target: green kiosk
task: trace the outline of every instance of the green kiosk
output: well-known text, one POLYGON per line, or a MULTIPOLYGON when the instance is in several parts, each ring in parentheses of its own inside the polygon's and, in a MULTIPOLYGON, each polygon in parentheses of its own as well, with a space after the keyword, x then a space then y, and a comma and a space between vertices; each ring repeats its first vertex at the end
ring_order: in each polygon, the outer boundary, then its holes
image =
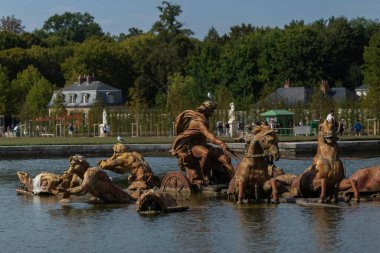
POLYGON ((273 125, 273 128, 276 128, 277 130, 278 135, 293 135, 293 128, 294 124, 293 117, 294 113, 290 112, 286 110, 270 110, 261 114, 260 115, 260 116, 265 118, 266 122, 270 125, 273 125))

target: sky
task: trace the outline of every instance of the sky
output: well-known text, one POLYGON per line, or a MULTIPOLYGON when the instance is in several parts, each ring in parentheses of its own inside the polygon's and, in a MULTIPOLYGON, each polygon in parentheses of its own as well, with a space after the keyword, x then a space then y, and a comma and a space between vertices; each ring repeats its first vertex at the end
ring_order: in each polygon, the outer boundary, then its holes
MULTIPOLYGON (((380 18, 380 0, 374 0, 168 0, 168 2, 180 5, 183 12, 177 19, 184 24, 184 28, 194 31, 196 37, 202 40, 212 26, 222 35, 229 32, 231 26, 239 25, 243 23, 258 26, 282 27, 294 20, 304 20, 307 24, 320 19, 327 19, 333 16, 344 16, 350 19, 361 17, 375 20, 380 18)), ((40 29, 48 18, 56 14, 62 14, 66 12, 87 12, 93 16, 96 23, 100 25, 103 31, 115 35, 122 33, 128 34, 128 28, 135 27, 145 31, 150 30, 155 21, 159 20, 160 11, 156 8, 162 5, 162 0, 11 0, 0 0, 0 17, 13 15, 22 21, 26 31, 31 32, 36 29, 40 29)))

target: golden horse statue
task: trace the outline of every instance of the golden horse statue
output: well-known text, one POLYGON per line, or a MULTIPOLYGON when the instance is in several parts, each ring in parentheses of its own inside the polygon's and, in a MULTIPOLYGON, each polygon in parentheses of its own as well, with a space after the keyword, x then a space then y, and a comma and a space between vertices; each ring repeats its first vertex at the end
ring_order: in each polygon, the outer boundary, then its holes
MULTIPOLYGON (((338 139, 335 124, 333 121, 320 120, 319 126, 317 154, 315 156, 311 165, 300 175, 292 182, 292 195, 306 197, 317 197, 319 194, 319 203, 330 202, 332 198, 336 203, 338 200, 338 193, 340 189, 340 185, 345 178, 345 174, 343 164, 339 157, 339 147, 337 143, 338 139)), ((354 192, 354 197, 359 201, 359 194, 356 180, 350 179, 345 184, 349 183, 354 192)))
POLYGON ((228 194, 233 195, 237 198, 237 203, 241 204, 246 194, 247 193, 253 196, 258 200, 260 199, 260 191, 262 190, 266 193, 272 193, 272 201, 279 204, 277 181, 268 170, 268 158, 277 160, 280 158, 280 154, 278 146, 278 138, 276 132, 268 126, 264 125, 259 125, 252 130, 254 135, 248 144, 243 158, 238 165, 234 176, 230 182, 228 190, 228 194))

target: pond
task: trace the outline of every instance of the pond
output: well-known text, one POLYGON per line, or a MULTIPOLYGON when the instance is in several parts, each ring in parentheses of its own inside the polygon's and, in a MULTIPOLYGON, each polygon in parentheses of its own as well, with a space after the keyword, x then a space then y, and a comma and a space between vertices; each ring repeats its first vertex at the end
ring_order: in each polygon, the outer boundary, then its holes
MULTIPOLYGON (((224 197, 193 194, 180 202, 190 207, 188 211, 155 216, 141 216, 135 210, 134 204, 124 205, 89 205, 79 198, 68 204, 60 204, 55 197, 44 197, 16 195, 15 189, 20 185, 15 171, 27 171, 32 177, 43 171, 62 173, 68 166, 68 158, 55 158, 53 159, 24 159, 4 160, 0 161, 0 238, 1 252, 177 252, 346 252, 376 252, 380 247, 378 236, 380 232, 380 202, 370 202, 348 205, 341 209, 331 208, 313 208, 284 203, 278 205, 256 204, 238 206, 224 197)), ((177 160, 171 157, 146 157, 156 174, 163 175, 168 171, 177 170, 177 160)), ((358 168, 380 164, 380 158, 368 158, 364 159, 343 159, 348 177, 358 168)), ((300 173, 311 163, 311 159, 295 160, 282 159, 276 164, 289 173, 300 173)), ((108 172, 115 182, 122 183, 128 179, 126 175, 119 175, 108 172)), ((90 165, 95 165, 97 161, 105 157, 88 158, 90 165)))

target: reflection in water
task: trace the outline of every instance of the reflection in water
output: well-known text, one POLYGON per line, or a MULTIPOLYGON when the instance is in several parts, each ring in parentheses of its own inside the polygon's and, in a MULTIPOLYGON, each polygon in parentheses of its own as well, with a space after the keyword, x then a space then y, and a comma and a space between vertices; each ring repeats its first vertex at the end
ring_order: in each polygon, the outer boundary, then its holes
POLYGON ((274 205, 261 204, 253 205, 242 205, 238 206, 233 203, 234 210, 236 214, 237 229, 240 227, 242 235, 244 239, 243 241, 249 242, 248 247, 252 249, 265 249, 271 251, 276 248, 276 245, 272 243, 268 244, 268 240, 267 236, 271 233, 271 220, 272 209, 277 207, 274 205))
POLYGON ((343 218, 344 213, 344 209, 329 208, 325 208, 309 208, 310 219, 309 219, 312 223, 312 229, 314 233, 316 247, 322 252, 331 252, 335 250, 339 250, 343 243, 340 239, 340 224, 343 218))
MULTIPOLYGON (((58 249, 62 252, 274 252, 377 252, 380 245, 378 238, 380 231, 379 202, 364 203, 339 209, 302 207, 294 204, 263 205, 237 205, 223 196, 218 196, 201 194, 177 195, 179 205, 189 205, 189 210, 185 212, 153 216, 141 216, 135 210, 135 204, 99 205, 86 204, 87 197, 73 197, 69 204, 61 204, 57 196, 48 196, 16 195, 15 190, 19 184, 16 171, 23 170, 34 176, 43 171, 62 173, 68 166, 67 158, 56 159, 8 160, 0 161, 0 210, 2 221, 0 225, 0 241, 2 252, 33 252, 40 251, 53 252, 58 249)), ((157 174, 163 175, 170 170, 176 170, 177 160, 169 157, 147 157, 148 161, 157 174)), ((311 160, 280 160, 278 165, 289 173, 300 173, 310 164, 311 160)), ((344 160, 347 176, 360 167, 380 164, 380 158, 358 160, 344 160)), ((109 173, 116 183, 124 183, 126 176, 109 173)), ((95 165, 100 158, 89 158, 90 165, 95 165)))

